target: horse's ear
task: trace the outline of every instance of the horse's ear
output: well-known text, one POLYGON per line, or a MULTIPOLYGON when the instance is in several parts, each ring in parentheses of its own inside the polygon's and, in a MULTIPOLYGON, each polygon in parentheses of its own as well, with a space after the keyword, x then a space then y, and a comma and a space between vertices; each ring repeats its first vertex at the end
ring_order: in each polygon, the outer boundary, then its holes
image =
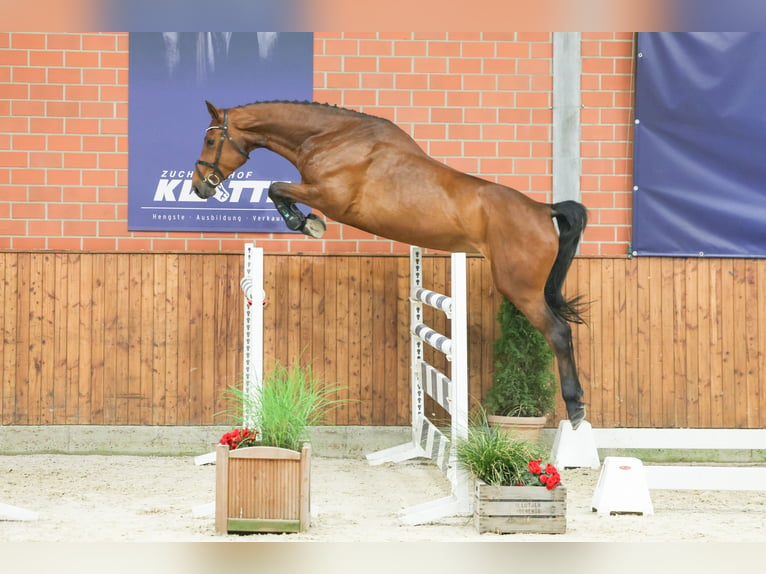
POLYGON ((206 103, 207 107, 212 119, 216 122, 220 117, 220 112, 213 104, 208 101, 204 102, 206 103))

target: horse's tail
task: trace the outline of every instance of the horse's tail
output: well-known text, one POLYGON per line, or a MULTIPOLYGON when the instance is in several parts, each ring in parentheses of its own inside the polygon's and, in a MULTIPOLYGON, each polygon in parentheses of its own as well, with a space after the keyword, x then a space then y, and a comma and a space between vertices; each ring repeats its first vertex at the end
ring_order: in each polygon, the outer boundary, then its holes
POLYGON ((553 266, 546 283, 544 292, 546 301, 551 309, 559 316, 567 321, 575 323, 585 323, 582 313, 587 305, 579 296, 568 301, 563 298, 562 287, 583 232, 587 224, 587 210, 581 203, 569 200, 551 205, 551 216, 556 219, 559 230, 559 249, 553 266))

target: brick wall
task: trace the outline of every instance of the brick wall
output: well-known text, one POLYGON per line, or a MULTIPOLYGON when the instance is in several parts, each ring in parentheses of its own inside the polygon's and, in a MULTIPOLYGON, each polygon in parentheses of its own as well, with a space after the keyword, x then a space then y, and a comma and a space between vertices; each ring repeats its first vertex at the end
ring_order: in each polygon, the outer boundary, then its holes
MULTIPOLYGON (((243 242, 255 239, 270 252, 401 252, 406 247, 330 221, 326 239, 316 241, 289 234, 255 234, 127 232, 127 192, 128 35, 124 33, 86 34, 0 33, 0 249, 131 251, 137 250, 240 251, 243 242)), ((314 98, 389 118, 411 134, 429 154, 460 170, 512 186, 542 201, 551 200, 552 42, 551 33, 411 33, 387 34, 315 33, 314 98)), ((630 34, 583 34, 582 117, 582 198, 590 210, 590 224, 581 253, 595 255, 626 255, 630 236, 634 36, 630 34)))

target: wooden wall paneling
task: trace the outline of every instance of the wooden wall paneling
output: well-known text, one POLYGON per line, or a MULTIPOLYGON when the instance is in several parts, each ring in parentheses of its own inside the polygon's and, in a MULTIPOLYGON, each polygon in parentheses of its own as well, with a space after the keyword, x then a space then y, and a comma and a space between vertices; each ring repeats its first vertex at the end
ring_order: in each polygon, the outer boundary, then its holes
POLYGON ((0 424, 5 425, 13 424, 15 415, 15 388, 17 381, 15 369, 16 325, 16 316, 17 282, 15 276, 17 265, 17 255, 13 253, 0 253, 0 261, 2 265, 0 269, 0 300, 2 304, 0 308, 0 328, 2 332, 3 345, 0 354, 0 360, 2 360, 2 377, 0 377, 0 424))

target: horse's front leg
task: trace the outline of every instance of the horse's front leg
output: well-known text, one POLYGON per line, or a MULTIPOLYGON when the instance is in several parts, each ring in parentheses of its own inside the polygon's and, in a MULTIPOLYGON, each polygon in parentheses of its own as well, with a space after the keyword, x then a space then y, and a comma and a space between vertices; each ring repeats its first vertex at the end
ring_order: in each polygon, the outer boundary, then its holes
POLYGON ((295 196, 306 195, 307 188, 306 184, 295 184, 287 182, 274 182, 270 185, 268 194, 289 229, 302 232, 310 237, 321 238, 326 230, 326 226, 323 221, 313 214, 304 215, 296 205, 295 196))

